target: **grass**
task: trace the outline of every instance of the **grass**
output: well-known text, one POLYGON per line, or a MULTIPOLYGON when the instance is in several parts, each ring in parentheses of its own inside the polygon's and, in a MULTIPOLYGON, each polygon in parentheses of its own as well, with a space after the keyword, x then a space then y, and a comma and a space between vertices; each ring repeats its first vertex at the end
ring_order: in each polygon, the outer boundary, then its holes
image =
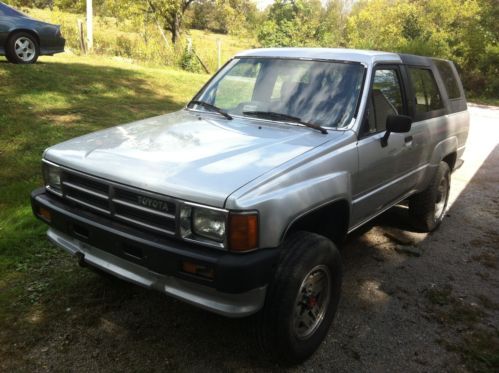
MULTIPOLYGON (((247 37, 238 37, 199 30, 186 30, 182 36, 177 50, 173 49, 170 42, 165 43, 156 25, 152 24, 145 25, 132 20, 118 20, 114 18, 95 16, 94 21, 94 51, 99 54, 126 58, 143 63, 161 64, 171 66, 179 66, 183 48, 187 45, 186 37, 190 37, 194 48, 196 52, 212 74, 218 67, 217 40, 221 41, 221 60, 222 64, 238 52, 244 50, 253 48, 258 44, 255 39, 247 37)), ((63 35, 66 40, 66 47, 78 54, 80 49, 79 34, 77 26, 78 19, 85 21, 85 15, 65 12, 57 10, 23 8, 24 12, 35 18, 49 22, 61 25, 63 35)))
POLYGON ((0 58, 0 101, 2 109, 0 113, 0 360, 14 351, 12 347, 15 341, 29 340, 44 317, 57 317, 71 301, 72 288, 92 281, 92 274, 75 268, 73 260, 49 244, 45 237, 46 226, 35 219, 32 214, 29 201, 29 193, 41 184, 40 160, 44 149, 51 145, 82 134, 123 123, 177 110, 185 104, 207 79, 207 75, 189 73, 174 69, 143 67, 108 58, 84 57, 65 54, 41 59, 40 63, 30 66, 11 65, 0 58), (63 293, 67 296, 53 296, 63 293), (47 308, 57 311, 47 312, 47 308))

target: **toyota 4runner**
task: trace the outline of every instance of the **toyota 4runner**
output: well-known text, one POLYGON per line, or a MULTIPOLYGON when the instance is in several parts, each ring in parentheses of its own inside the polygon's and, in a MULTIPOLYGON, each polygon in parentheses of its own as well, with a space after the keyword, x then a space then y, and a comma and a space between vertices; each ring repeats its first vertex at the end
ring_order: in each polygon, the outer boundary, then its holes
POLYGON ((177 112, 99 131, 48 148, 43 155, 44 187, 33 191, 31 199, 34 214, 49 225, 48 238, 84 263, 134 283, 157 290, 210 311, 230 317, 253 316, 260 345, 276 359, 296 364, 311 355, 323 340, 334 317, 340 296, 342 276, 341 257, 336 247, 346 235, 403 200, 408 200, 409 211, 417 228, 428 232, 437 228, 444 217, 450 188, 450 175, 465 148, 469 122, 467 106, 461 83, 453 62, 411 55, 343 49, 285 49, 248 50, 232 58, 200 91, 185 108, 177 112))

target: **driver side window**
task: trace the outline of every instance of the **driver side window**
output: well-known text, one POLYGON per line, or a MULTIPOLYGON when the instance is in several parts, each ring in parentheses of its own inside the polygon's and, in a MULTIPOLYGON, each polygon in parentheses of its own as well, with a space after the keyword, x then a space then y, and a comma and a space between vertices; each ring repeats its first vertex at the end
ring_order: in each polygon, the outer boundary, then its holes
POLYGON ((368 133, 374 133, 384 131, 386 128, 386 121, 389 115, 403 114, 403 103, 402 99, 400 79, 396 69, 393 68, 377 69, 375 72, 373 83, 370 94, 368 112, 368 121, 369 125, 368 129, 368 133))
POLYGON ((227 110, 231 109, 238 105, 241 102, 251 102, 255 85, 260 69, 261 64, 247 63, 242 62, 235 66, 218 85, 214 94, 214 105, 220 108, 227 110))

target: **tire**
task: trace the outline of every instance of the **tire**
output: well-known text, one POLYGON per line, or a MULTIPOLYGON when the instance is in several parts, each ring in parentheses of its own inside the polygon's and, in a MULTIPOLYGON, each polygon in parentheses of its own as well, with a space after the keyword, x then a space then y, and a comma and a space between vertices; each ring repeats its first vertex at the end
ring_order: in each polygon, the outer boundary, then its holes
POLYGON ((34 36, 28 33, 24 32, 19 32, 12 35, 8 40, 6 46, 6 56, 8 60, 12 63, 19 64, 34 64, 37 60, 39 56, 40 51, 38 43, 34 36))
POLYGON ((420 193, 409 198, 409 212, 413 221, 415 228, 424 232, 431 232, 438 228, 445 216, 449 196, 450 186, 450 169, 447 163, 442 161, 439 165, 434 177, 427 189, 420 193))
POLYGON ((342 268, 340 255, 334 244, 328 239, 320 235, 307 232, 295 232, 285 242, 282 257, 274 278, 269 286, 264 307, 255 318, 257 340, 262 351, 273 360, 281 364, 290 365, 302 362, 314 353, 326 336, 335 315, 341 292, 342 268), (308 317, 313 310, 319 316, 315 319, 308 317), (317 288, 307 288, 307 285, 313 286, 313 279, 317 288), (307 321, 309 326, 302 322, 307 321))

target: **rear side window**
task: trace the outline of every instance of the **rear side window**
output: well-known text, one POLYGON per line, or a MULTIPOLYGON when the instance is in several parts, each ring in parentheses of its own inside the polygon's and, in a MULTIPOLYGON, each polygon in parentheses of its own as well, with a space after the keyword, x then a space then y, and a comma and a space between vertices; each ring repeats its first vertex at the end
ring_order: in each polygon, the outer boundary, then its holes
POLYGON ((434 77, 432 71, 428 69, 416 68, 409 68, 410 76, 414 90, 415 97, 414 98, 417 113, 424 113, 445 108, 434 77))
POLYGON ((450 64, 450 62, 441 60, 433 60, 438 69, 442 79, 448 95, 449 99, 454 99, 462 97, 457 82, 456 76, 450 64))

